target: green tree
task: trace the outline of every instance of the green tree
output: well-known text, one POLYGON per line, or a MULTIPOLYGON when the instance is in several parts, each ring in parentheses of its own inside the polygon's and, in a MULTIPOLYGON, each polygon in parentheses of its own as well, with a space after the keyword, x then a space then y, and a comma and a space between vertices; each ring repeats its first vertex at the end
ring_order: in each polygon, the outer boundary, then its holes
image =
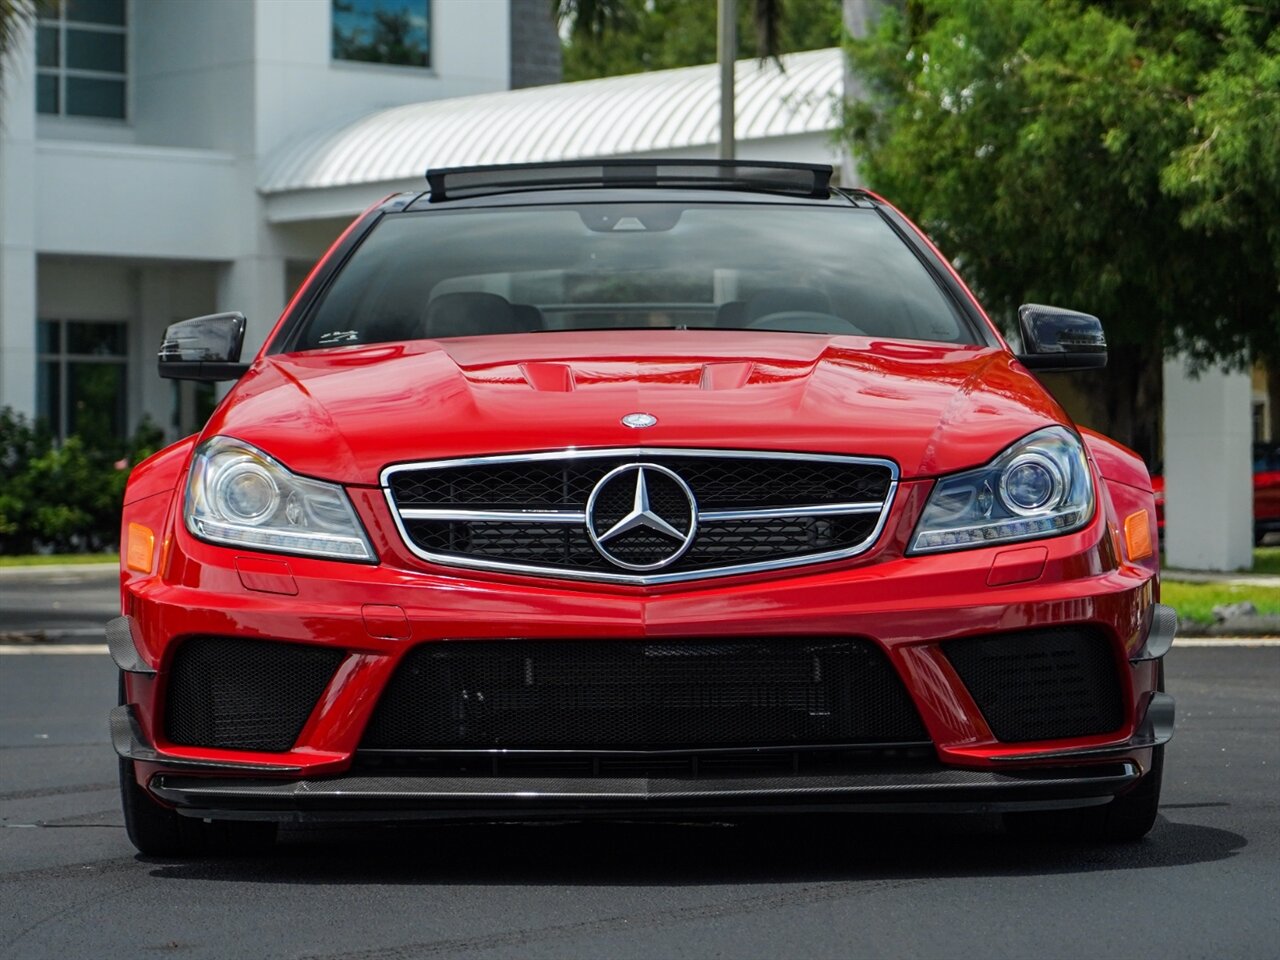
MULTIPOLYGON (((1193 123, 1193 142, 1181 148, 1161 173, 1164 190, 1184 203, 1180 222, 1244 253, 1245 262, 1252 265, 1271 264, 1270 272, 1263 267, 1260 280, 1272 282, 1271 320, 1280 310, 1280 293, 1276 279, 1280 269, 1280 4, 1272 2, 1262 8, 1219 0, 1205 6, 1203 14, 1213 26, 1220 56, 1202 78, 1201 93, 1189 104, 1193 123)), ((1270 338, 1252 343, 1255 354, 1267 364, 1271 411, 1271 439, 1280 443, 1280 327, 1272 326, 1270 338)))
MULTIPOLYGON (((716 61, 716 28, 717 6, 715 0, 552 0, 558 19, 569 28, 563 47, 564 79, 570 81, 703 64, 716 61)), ((827 47, 838 43, 841 5, 840 0, 738 0, 739 57, 770 57, 778 54, 827 47)))
POLYGON ((1079 376, 1094 404, 1088 417, 1150 457, 1158 450, 1160 363, 1165 350, 1185 350, 1202 362, 1240 362, 1280 345, 1279 243, 1261 241, 1276 236, 1277 159, 1274 99, 1276 73, 1262 70, 1263 60, 1275 68, 1280 7, 1272 0, 1261 6, 1223 0, 911 0, 885 11, 873 36, 848 45, 865 96, 847 107, 846 130, 865 180, 911 214, 957 264, 996 318, 1009 327, 1019 302, 1050 302, 1098 313, 1106 322, 1112 359, 1107 372, 1079 376), (1215 119, 1223 130, 1206 148, 1215 119))

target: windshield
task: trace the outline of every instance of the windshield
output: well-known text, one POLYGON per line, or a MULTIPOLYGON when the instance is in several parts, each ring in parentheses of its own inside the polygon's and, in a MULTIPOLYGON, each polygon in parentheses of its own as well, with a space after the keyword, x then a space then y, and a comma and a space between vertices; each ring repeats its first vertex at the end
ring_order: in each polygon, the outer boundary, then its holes
POLYGON ((401 340, 595 329, 700 327, 883 337, 971 344, 979 342, 921 262, 874 210, 769 204, 592 203, 588 204, 434 211, 387 216, 377 225, 338 274, 294 342, 294 350, 401 340))

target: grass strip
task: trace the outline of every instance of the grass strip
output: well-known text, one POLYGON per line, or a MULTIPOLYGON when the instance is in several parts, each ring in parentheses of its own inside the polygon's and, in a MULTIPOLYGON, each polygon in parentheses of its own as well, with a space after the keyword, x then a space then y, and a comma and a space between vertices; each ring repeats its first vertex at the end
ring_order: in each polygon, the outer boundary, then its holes
POLYGON ((1270 547, 1258 547, 1254 549, 1253 573, 1280 574, 1280 545, 1270 547))
POLYGON ((98 563, 116 563, 119 559, 118 552, 104 553, 35 555, 0 555, 0 567, 14 567, 41 566, 98 563))
POLYGON ((1215 583, 1192 583, 1164 578, 1161 585, 1161 602, 1173 607, 1181 618, 1208 624, 1214 622, 1213 607, 1244 601, 1252 602, 1260 614, 1280 616, 1280 587, 1269 587, 1215 583))

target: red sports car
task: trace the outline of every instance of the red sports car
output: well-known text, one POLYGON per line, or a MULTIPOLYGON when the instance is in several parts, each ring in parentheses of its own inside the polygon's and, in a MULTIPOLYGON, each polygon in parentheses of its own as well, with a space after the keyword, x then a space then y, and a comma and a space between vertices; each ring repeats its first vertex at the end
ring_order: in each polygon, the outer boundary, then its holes
MULTIPOLYGON (((1253 448, 1253 519, 1255 544, 1263 544, 1269 534, 1280 534, 1280 444, 1254 443, 1253 448)), ((1165 525, 1165 479, 1161 474, 1152 477, 1159 535, 1163 537, 1165 525)))
POLYGON ((740 816, 771 811, 1003 811, 1009 828, 1131 841, 1155 820, 1174 704, 1161 685, 1176 618, 1161 605, 1152 484, 1141 459, 1115 442, 1076 427, 1031 372, 1103 366, 1106 346, 1096 317, 1032 304, 1019 311, 1024 350, 1016 356, 947 262, 895 208, 870 192, 832 188, 827 166, 640 160, 431 170, 426 191, 390 196, 358 218, 314 269, 251 364, 238 362, 246 319, 230 313, 173 324, 160 351, 162 376, 237 381, 201 433, 168 447, 133 471, 122 521, 122 614, 106 631, 123 683, 111 724, 130 839, 148 855, 191 855, 270 842, 282 821, 740 816))

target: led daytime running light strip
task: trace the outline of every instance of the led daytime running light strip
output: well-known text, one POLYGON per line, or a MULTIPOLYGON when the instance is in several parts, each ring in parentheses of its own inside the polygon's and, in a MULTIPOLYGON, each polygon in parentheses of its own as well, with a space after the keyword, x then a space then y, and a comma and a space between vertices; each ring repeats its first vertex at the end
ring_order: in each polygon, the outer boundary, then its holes
POLYGON ((1075 526, 1083 520, 1083 510, 1074 512, 1032 519, 1015 519, 991 522, 969 527, 923 533, 916 538, 914 547, 921 550, 952 546, 960 546, 988 542, 1002 542, 1044 534, 1049 534, 1075 526))

